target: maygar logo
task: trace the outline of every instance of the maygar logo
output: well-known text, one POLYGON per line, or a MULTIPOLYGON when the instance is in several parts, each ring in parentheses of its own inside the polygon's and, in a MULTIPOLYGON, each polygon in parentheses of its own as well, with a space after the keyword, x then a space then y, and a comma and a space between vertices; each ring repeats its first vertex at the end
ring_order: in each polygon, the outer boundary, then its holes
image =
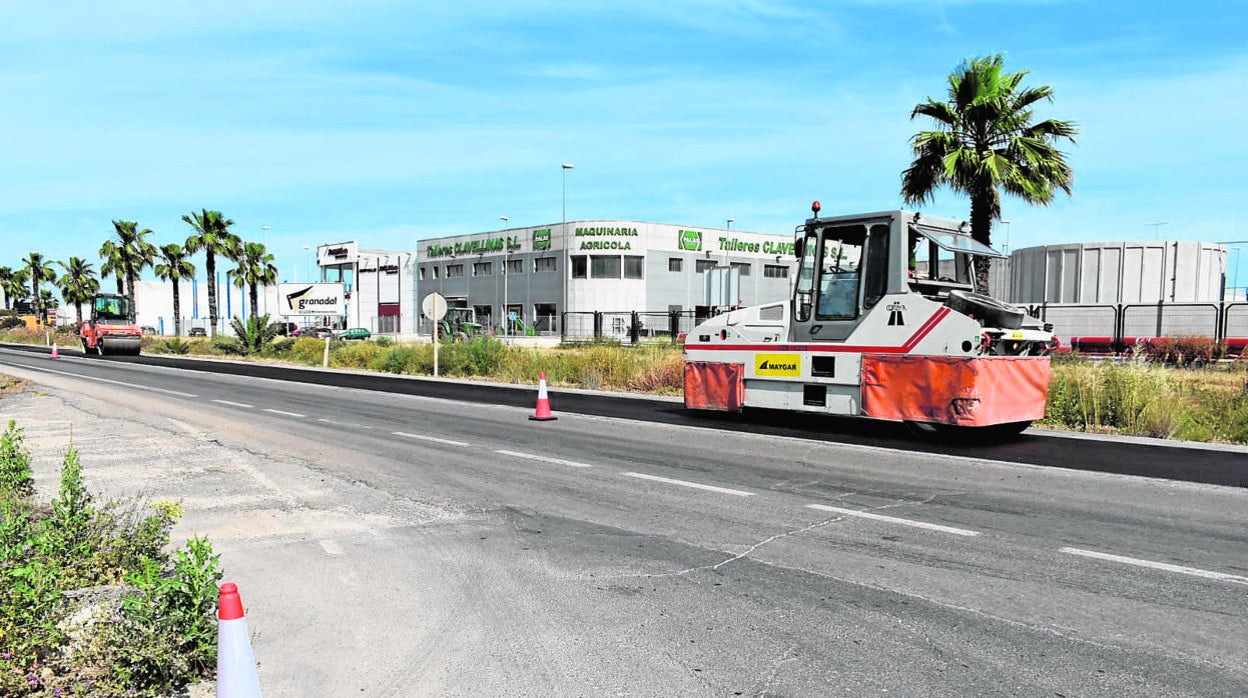
POLYGON ((755 354, 755 375, 766 376, 774 376, 797 377, 801 375, 800 354, 755 354))

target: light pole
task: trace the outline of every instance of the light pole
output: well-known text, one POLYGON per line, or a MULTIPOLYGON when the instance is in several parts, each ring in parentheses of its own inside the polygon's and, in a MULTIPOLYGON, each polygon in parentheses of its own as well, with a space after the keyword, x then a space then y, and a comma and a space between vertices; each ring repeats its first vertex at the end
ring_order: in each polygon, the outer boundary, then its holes
MULTIPOLYGON (((728 254, 729 250, 728 249, 729 245, 725 244, 724 248, 725 256, 725 267, 730 268, 729 258, 728 254)), ((726 237, 730 232, 730 228, 735 219, 731 218, 726 218, 726 237)))
POLYGON ((508 237, 505 233, 509 217, 500 215, 499 220, 503 223, 504 229, 504 245, 505 255, 504 264, 502 269, 503 281, 503 301, 504 337, 506 338, 510 333, 510 322, 508 302, 509 272, 508 266, 509 260, 509 242, 508 237))
POLYGON ((1154 227, 1154 237, 1155 241, 1159 239, 1159 228, 1164 225, 1168 224, 1168 222, 1156 222, 1150 223, 1144 225, 1150 225, 1154 227))
POLYGON ((998 221, 1005 227, 1005 242, 1003 246, 1003 252, 1008 253, 1010 245, 1010 225, 1011 221, 1007 220, 1002 220, 998 221))
POLYGON ((560 332, 563 333, 564 329, 562 322, 563 317, 566 317, 568 300, 568 286, 571 280, 570 271, 567 267, 570 263, 570 246, 566 232, 567 228, 566 207, 566 175, 568 170, 573 169, 574 165, 567 163, 562 163, 562 236, 564 247, 562 254, 565 260, 562 283, 563 293, 562 314, 560 318, 560 332))
POLYGON ((1235 259, 1232 275, 1232 297, 1235 298, 1238 294, 1238 272, 1241 247, 1236 246, 1231 248, 1233 250, 1235 259))

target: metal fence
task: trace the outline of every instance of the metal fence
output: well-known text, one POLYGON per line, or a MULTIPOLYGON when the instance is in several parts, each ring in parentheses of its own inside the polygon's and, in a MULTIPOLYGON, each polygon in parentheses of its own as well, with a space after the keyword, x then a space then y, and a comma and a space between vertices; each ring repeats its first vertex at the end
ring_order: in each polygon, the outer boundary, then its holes
POLYGON ((1160 337, 1204 336, 1219 342, 1240 345, 1248 338, 1248 303, 1217 304, 1213 303, 1156 303, 1151 304, 1097 305, 1063 304, 1046 304, 1026 306, 1029 313, 1053 325, 1055 333, 1064 340, 1079 338, 1085 344, 1121 353, 1139 341, 1160 337))
POLYGON ((637 344, 649 341, 672 341, 682 333, 686 333, 705 317, 697 315, 695 311, 645 312, 637 311, 601 312, 564 312, 564 329, 562 340, 568 342, 582 342, 612 340, 625 344, 637 344))

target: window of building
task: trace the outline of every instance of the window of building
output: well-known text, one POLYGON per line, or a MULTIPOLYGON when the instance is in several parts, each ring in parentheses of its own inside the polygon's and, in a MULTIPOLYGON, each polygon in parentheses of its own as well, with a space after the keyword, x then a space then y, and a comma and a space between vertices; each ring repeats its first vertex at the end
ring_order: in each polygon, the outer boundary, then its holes
POLYGON ((789 268, 787 265, 767 264, 764 267, 764 278, 783 278, 787 280, 789 268))
POLYGON ((432 278, 436 280, 439 278, 440 272, 440 267, 436 265, 431 267, 432 273, 432 278))
POLYGON ((492 306, 488 305, 474 305, 473 307, 477 322, 487 328, 493 325, 492 310, 492 306))
POLYGON ((464 265, 462 264, 452 264, 446 266, 446 271, 445 278, 458 278, 464 276, 464 265))
POLYGON ((540 257, 534 259, 534 273, 548 273, 557 271, 557 265, 556 258, 552 257, 540 257))
POLYGON ((644 257, 640 256, 626 256, 623 258, 624 264, 624 278, 629 279, 643 279, 644 257))
POLYGON ((751 275, 752 263, 747 263, 735 262, 731 264, 731 268, 738 271, 740 277, 746 277, 751 275))
POLYGON ((419 269, 419 280, 422 281, 426 280, 426 267, 422 266, 419 269))
POLYGON ((475 262, 473 265, 473 276, 485 276, 492 275, 492 262, 475 262))
POLYGON ((591 257, 591 274, 592 278, 617 279, 621 278, 621 258, 616 255, 595 255, 591 257))
POLYGON ((683 268, 683 260, 680 258, 668 258, 668 264, 669 272, 681 272, 683 268))
POLYGON ((571 276, 575 279, 582 279, 587 278, 587 257, 583 255, 571 256, 571 276))
POLYGON ((534 306, 534 326, 538 331, 549 332, 557 330, 556 315, 556 307, 554 303, 536 303, 534 306))
POLYGON ((716 260, 704 259, 697 259, 695 266, 695 272, 700 274, 715 268, 717 264, 716 260))
POLYGON ((354 271, 350 265, 335 265, 331 266, 322 267, 322 277, 325 282, 337 283, 340 282, 344 285, 344 291, 348 293, 352 292, 354 271))
POLYGON ((506 264, 507 274, 524 274, 524 260, 519 258, 516 259, 508 259, 506 264))

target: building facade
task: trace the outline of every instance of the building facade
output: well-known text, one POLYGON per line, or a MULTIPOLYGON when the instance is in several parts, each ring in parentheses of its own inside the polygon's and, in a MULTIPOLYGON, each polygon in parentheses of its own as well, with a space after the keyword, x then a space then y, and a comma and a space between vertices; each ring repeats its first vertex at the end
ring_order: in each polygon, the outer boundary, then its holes
MULTIPOLYGON (((478 321, 488 327, 502 326, 512 316, 521 328, 543 333, 560 333, 564 315, 600 312, 689 313, 706 317, 721 308, 788 297, 795 262, 792 236, 622 220, 585 220, 420 241, 415 260, 415 307, 428 293, 441 293, 451 307, 473 308, 478 321)), ((428 318, 422 320, 423 331, 428 332, 428 318)))

